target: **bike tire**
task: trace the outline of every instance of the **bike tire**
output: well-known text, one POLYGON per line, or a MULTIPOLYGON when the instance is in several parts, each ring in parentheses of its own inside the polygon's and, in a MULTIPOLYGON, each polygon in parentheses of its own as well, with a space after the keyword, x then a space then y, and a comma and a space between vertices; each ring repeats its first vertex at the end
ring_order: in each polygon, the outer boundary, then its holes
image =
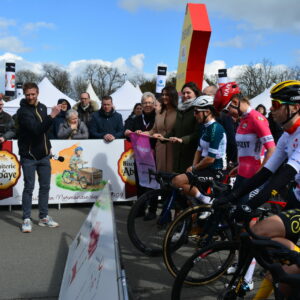
MULTIPOLYGON (((165 224, 158 225, 159 215, 162 210, 163 204, 172 194, 172 190, 162 189, 157 190, 152 190, 145 193, 140 197, 132 207, 129 213, 127 220, 127 227, 128 235, 131 241, 136 248, 145 254, 149 256, 158 256, 162 254, 162 243, 165 232, 168 225, 174 217, 175 213, 175 208, 170 209, 170 219, 166 220, 165 224), (153 204, 153 203, 157 203, 156 219, 145 221, 141 215, 141 211, 147 213, 153 204)), ((178 202, 175 203, 178 205, 178 202)))
POLYGON ((62 175, 62 177, 63 181, 67 184, 70 184, 72 181, 71 176, 72 178, 71 173, 71 172, 67 170, 65 170, 62 175))
MULTIPOLYGON (((201 217, 202 213, 211 213, 211 209, 209 205, 202 205, 195 206, 185 210, 174 220, 168 228, 163 243, 163 258, 167 269, 173 277, 176 277, 183 264, 190 257, 199 249, 201 240, 200 234, 202 231, 206 219, 202 220, 201 217), (180 238, 178 238, 178 232, 180 232, 180 238)), ((231 233, 228 226, 227 230, 219 228, 213 238, 212 242, 225 240, 231 238, 231 233)))
POLYGON ((217 293, 225 288, 224 283, 228 280, 224 279, 224 282, 219 281, 217 285, 215 281, 223 275, 232 262, 239 248, 239 242, 235 241, 227 241, 223 242, 218 242, 198 250, 187 260, 181 269, 176 278, 173 285, 171 300, 198 299, 199 293, 198 286, 201 286, 201 291, 204 295, 206 293, 203 289, 207 288, 210 293, 217 293), (212 283, 214 286, 212 289, 212 283))

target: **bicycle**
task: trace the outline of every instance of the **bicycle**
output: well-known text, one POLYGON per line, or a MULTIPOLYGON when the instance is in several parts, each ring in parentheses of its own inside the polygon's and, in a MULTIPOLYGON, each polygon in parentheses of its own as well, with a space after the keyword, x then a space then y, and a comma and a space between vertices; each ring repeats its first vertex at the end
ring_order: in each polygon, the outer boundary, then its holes
MULTIPOLYGON (((261 259, 262 251, 255 248, 257 243, 254 248, 248 244, 254 240, 249 240, 249 235, 256 239, 262 239, 252 233, 247 222, 245 227, 248 232, 242 234, 240 240, 234 240, 230 241, 218 242, 200 249, 191 257, 185 263, 179 273, 174 282, 172 293, 172 300, 187 299, 198 299, 203 298, 203 293, 206 293, 205 296, 211 295, 214 300, 217 294, 219 299, 238 299, 235 297, 243 297, 246 293, 244 282, 244 277, 252 261, 254 256, 258 263, 264 268, 268 269, 261 259), (239 253, 238 268, 230 281, 227 276, 223 276, 236 253, 239 253), (195 286, 201 286, 201 297, 199 297, 200 290, 195 288, 195 286), (190 278, 193 278, 193 287, 190 283, 190 278), (189 285, 185 285, 188 277, 189 285)), ((258 210, 260 218, 268 215, 270 211, 269 209, 260 208, 258 210)), ((258 267, 255 274, 260 274, 261 272, 258 267)), ((240 230, 244 226, 235 227, 240 230)), ((263 238, 263 241, 270 240, 263 238)), ((257 275, 253 278, 258 279, 257 275)), ((278 243, 270 241, 277 245, 278 243)), ((281 248, 285 247, 279 244, 281 248)), ((269 253, 264 255, 268 257, 269 253)))
MULTIPOLYGON (((201 204, 187 209, 180 214, 169 226, 165 235, 163 243, 163 256, 166 267, 172 276, 176 277, 182 265, 196 250, 216 241, 233 239, 234 233, 234 229, 228 218, 228 214, 222 208, 218 209, 212 210, 210 205, 205 205, 201 204)), ((212 182, 211 193, 211 197, 216 197, 222 193, 226 193, 230 191, 231 187, 227 184, 212 182)))
MULTIPOLYGON (((194 205, 195 199, 182 194, 180 189, 173 186, 171 182, 173 177, 179 174, 173 174, 175 173, 154 172, 149 169, 149 177, 158 181, 161 188, 157 190, 152 190, 145 193, 138 199, 131 209, 127 219, 127 229, 129 237, 134 246, 142 252, 149 256, 157 256, 162 254, 162 242, 167 228, 171 222, 175 219, 178 214, 189 206, 194 205), (142 217, 149 211, 159 213, 158 219, 154 218, 153 220, 144 221, 142 217)), ((192 185, 194 185, 201 189, 201 183, 195 174, 192 185)), ((201 210, 204 212, 210 213, 210 205, 204 205, 201 210)))
POLYGON ((81 168, 78 168, 78 170, 64 170, 62 174, 62 178, 63 180, 66 184, 70 184, 73 182, 78 182, 80 186, 82 189, 86 189, 88 185, 88 181, 86 177, 86 176, 82 175, 80 170, 83 169, 83 165, 87 163, 88 162, 84 162, 80 163, 82 164, 81 168))

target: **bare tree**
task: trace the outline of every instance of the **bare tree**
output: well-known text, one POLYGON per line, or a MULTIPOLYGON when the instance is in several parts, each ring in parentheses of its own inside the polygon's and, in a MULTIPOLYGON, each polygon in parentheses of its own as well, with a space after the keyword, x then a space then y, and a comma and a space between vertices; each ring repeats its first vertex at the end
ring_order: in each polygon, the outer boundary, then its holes
POLYGON ((26 83, 27 82, 33 82, 37 84, 41 81, 41 76, 29 70, 21 70, 16 72, 16 82, 26 83))
POLYGON ((91 83, 94 90, 98 97, 102 98, 101 97, 105 95, 110 95, 120 87, 124 82, 124 76, 120 73, 118 69, 116 68, 105 66, 95 64, 91 64, 86 67, 85 72, 85 79, 91 83))
POLYGON ((72 88, 73 92, 72 95, 74 99, 79 99, 81 93, 86 91, 88 83, 87 83, 86 79, 82 76, 78 76, 74 78, 72 82, 72 88))
POLYGON ((71 89, 71 85, 70 76, 68 72, 64 70, 63 70, 57 66, 50 64, 44 64, 43 67, 44 74, 43 75, 47 77, 51 82, 54 86, 62 92, 67 94, 70 95, 72 91, 71 89))

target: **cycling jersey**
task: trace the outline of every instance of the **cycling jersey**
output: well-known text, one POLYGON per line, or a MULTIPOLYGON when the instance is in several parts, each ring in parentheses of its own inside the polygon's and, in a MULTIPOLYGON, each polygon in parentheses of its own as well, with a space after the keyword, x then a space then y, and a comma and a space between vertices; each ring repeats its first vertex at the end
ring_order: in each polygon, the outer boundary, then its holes
POLYGON ((268 122, 266 118, 261 114, 257 111, 250 107, 247 111, 241 118, 240 123, 237 129, 236 137, 236 141, 238 150, 238 159, 239 163, 238 168, 238 175, 243 177, 248 178, 252 177, 258 170, 261 166, 261 161, 260 157, 263 145, 267 149, 275 146, 274 140, 270 131, 268 122))
POLYGON ((204 126, 197 150, 201 152, 201 156, 204 157, 208 156, 209 157, 215 158, 214 163, 208 168, 215 169, 226 169, 226 143, 227 143, 225 131, 223 127, 219 123, 212 119, 210 122, 204 124, 204 126))
POLYGON ((287 158, 287 163, 295 169, 297 173, 295 176, 296 186, 294 190, 295 197, 300 201, 300 173, 299 175, 300 167, 300 126, 298 126, 295 131, 289 133, 285 131, 278 141, 277 146, 275 151, 271 157, 265 165, 265 167, 274 173, 287 158))

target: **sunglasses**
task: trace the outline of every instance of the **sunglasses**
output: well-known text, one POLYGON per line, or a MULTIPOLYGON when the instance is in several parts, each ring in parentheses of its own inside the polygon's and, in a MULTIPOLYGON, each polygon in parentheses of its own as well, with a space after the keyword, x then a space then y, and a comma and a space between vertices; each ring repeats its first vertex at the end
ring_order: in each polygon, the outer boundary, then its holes
POLYGON ((272 99, 272 107, 274 110, 278 110, 283 104, 293 105, 296 103, 287 102, 277 99, 272 99))

